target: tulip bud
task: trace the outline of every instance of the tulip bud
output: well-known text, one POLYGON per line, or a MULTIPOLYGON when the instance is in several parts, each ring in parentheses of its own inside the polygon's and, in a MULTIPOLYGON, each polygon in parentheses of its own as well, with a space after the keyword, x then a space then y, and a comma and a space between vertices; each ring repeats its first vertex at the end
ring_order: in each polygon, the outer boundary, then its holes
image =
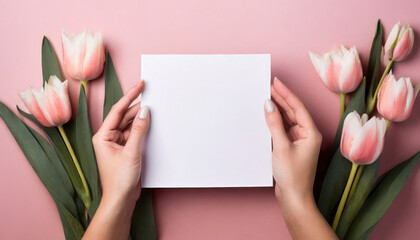
POLYGON ((337 46, 330 52, 326 53, 322 56, 313 52, 309 52, 312 63, 321 79, 330 90, 340 93, 348 93, 354 91, 360 83, 363 77, 362 67, 357 50, 354 46, 348 50, 342 45, 341 46, 337 46))
POLYGON ((414 34, 412 28, 408 25, 401 26, 399 21, 392 29, 389 35, 385 44, 385 54, 388 59, 392 59, 395 61, 400 61, 406 58, 412 50, 414 42, 414 34))
POLYGON ((408 118, 412 110, 415 99, 419 91, 419 87, 413 88, 410 78, 401 78, 397 81, 391 70, 391 72, 385 77, 378 94, 377 110, 384 118, 388 120, 397 122, 405 120, 408 118))
POLYGON ((386 130, 386 123, 385 119, 380 119, 376 117, 372 117, 369 121, 367 114, 363 114, 362 117, 355 111, 347 115, 344 121, 340 147, 342 155, 350 161, 359 165, 365 165, 370 164, 377 160, 382 151, 384 143, 384 137, 386 130))
POLYGON ((63 30, 62 35, 63 54, 64 62, 64 68, 66 72, 71 78, 86 81, 96 79, 102 72, 105 59, 105 53, 102 34, 98 32, 93 35, 90 31, 86 31, 76 36, 63 30))
POLYGON ((24 103, 27 108, 42 125, 46 127, 60 126, 70 120, 72 112, 68 92, 68 83, 66 79, 63 83, 55 76, 51 76, 49 80, 39 92, 31 88, 24 92, 19 93, 20 96, 24 103))

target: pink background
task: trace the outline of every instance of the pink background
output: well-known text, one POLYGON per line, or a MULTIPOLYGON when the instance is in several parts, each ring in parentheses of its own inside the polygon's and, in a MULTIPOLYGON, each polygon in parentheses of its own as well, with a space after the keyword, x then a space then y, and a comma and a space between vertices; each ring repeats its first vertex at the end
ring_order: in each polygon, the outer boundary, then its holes
MULTIPOLYGON (((75 32, 82 32, 85 28, 103 32, 107 48, 111 53, 124 90, 140 81, 140 54, 147 53, 272 53, 272 73, 284 81, 303 101, 309 109, 324 136, 323 149, 331 145, 338 120, 339 96, 326 89, 317 77, 308 57, 308 50, 323 52, 330 50, 338 42, 348 46, 357 45, 363 64, 367 65, 369 50, 377 19, 382 18, 386 35, 398 20, 410 24, 416 32, 420 31, 420 1, 342 1, 330 0, 320 3, 316 1, 266 0, 219 0, 205 1, 189 0, 167 1, 160 0, 146 1, 81 1, 46 1, 0 0, 0 31, 2 35, 0 42, 0 68, 1 78, 0 99, 13 109, 16 104, 23 105, 16 93, 31 86, 41 88, 41 41, 44 34, 51 40, 61 61, 62 56, 61 47, 61 31, 63 27, 75 32)), ((291 239, 272 191, 269 187, 234 189, 163 189, 154 191, 154 206, 159 239, 291 239)), ((58 214, 52 200, 31 168, 2 121, 0 127, 0 239, 64 239, 58 214)), ((420 214, 420 175, 418 166, 401 193, 372 234, 372 239, 418 239, 420 214)), ((387 136, 381 173, 420 150, 420 101, 416 102, 411 118, 402 123, 392 125, 387 136)), ((101 122, 104 85, 102 80, 95 80, 89 87, 88 98, 93 130, 97 130, 101 122)), ((418 35, 412 55, 405 61, 396 65, 395 72, 397 76, 411 76, 414 82, 420 82, 418 35)), ((71 97, 76 103, 79 82, 71 81, 71 97)))

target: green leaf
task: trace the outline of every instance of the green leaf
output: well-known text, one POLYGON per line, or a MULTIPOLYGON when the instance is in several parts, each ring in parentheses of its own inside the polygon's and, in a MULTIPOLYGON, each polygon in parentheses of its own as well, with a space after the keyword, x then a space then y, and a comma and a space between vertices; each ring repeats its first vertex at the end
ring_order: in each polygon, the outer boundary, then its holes
POLYGON ((65 235, 66 240, 78 240, 82 239, 83 235, 84 235, 85 231, 83 227, 79 221, 58 201, 55 201, 60 217, 65 235))
POLYGON ((415 167, 420 160, 420 152, 418 152, 409 159, 399 164, 381 176, 378 180, 375 186, 363 205, 353 222, 345 238, 347 240, 356 240, 367 239, 367 238, 398 195, 415 167))
POLYGON ((154 219, 150 189, 142 189, 140 197, 136 204, 134 213, 133 213, 130 233, 132 238, 138 240, 152 240, 156 239, 156 232, 155 228, 154 219))
POLYGON ((341 138, 342 129, 345 117, 351 112, 356 111, 360 114, 366 113, 365 112, 366 105, 365 102, 365 95, 366 83, 365 78, 364 78, 346 108, 342 118, 340 120, 335 137, 333 141, 332 149, 332 153, 335 153, 336 149, 338 148, 340 144, 341 138))
POLYGON ((87 220, 85 216, 85 209, 86 209, 84 204, 82 200, 77 196, 75 196, 74 199, 75 203, 77 207, 79 219, 79 221, 82 225, 84 229, 87 229, 88 225, 87 220))
POLYGON ((105 89, 105 94, 103 112, 103 120, 107 116, 112 106, 123 96, 123 92, 120 84, 110 55, 108 51, 106 58, 105 64, 104 67, 105 89))
POLYGON ((0 115, 15 139, 30 164, 52 197, 63 204, 74 216, 77 216, 77 209, 72 197, 65 187, 63 187, 64 183, 60 180, 62 179, 55 170, 48 157, 36 139, 26 125, 6 106, 0 102, 0 115))
POLYGON ((381 65, 382 43, 383 34, 381 21, 382 20, 378 19, 375 35, 372 42, 369 59, 367 72, 366 73, 367 86, 369 86, 368 90, 370 90, 366 92, 366 97, 372 97, 373 93, 378 85, 380 69, 381 65))
POLYGON ((365 80, 363 80, 348 105, 339 124, 333 146, 333 151, 335 151, 325 176, 318 201, 318 206, 325 219, 330 223, 332 222, 336 208, 343 192, 351 169, 351 163, 341 155, 339 147, 344 119, 351 112, 356 111, 360 114, 364 113, 365 109, 365 89, 366 85, 365 80))
POLYGON ((339 149, 337 149, 332 159, 326 174, 321 190, 320 196, 318 202, 318 206, 320 211, 323 215, 326 220, 331 224, 333 220, 337 206, 340 200, 349 176, 352 165, 350 161, 343 157, 339 149))
POLYGON ((363 171, 358 184, 356 187, 355 191, 346 204, 339 223, 337 230, 337 234, 340 240, 344 238, 354 219, 363 205, 366 199, 371 191, 375 181, 380 166, 381 156, 375 162, 369 165, 364 166, 362 171, 363 171))
MULTIPOLYGON (((154 221, 153 209, 152 200, 151 196, 150 189, 142 189, 140 198, 137 202, 134 210, 131 224, 130 235, 129 239, 140 240, 156 240, 156 233, 154 221)), ((105 81, 105 92, 104 111, 103 118, 105 119, 109 112, 112 106, 123 96, 123 92, 116 73, 110 54, 108 52, 104 67, 105 81)))
MULTIPOLYGON (((18 111, 23 115, 31 120, 39 126, 45 133, 47 137, 51 144, 54 148, 59 157, 59 159, 64 167, 79 197, 87 202, 87 195, 84 188, 83 184, 77 170, 75 166, 72 158, 57 128, 53 127, 45 127, 38 122, 34 116, 23 111, 17 106, 18 111)), ((71 146, 75 149, 75 144, 71 146)))
POLYGON ((88 211, 88 215, 90 219, 92 219, 99 205, 101 198, 101 192, 99 182, 99 177, 95 154, 92 143, 92 133, 91 128, 88 117, 88 111, 86 98, 85 91, 81 84, 80 89, 79 101, 76 119, 76 140, 80 163, 91 193, 92 199, 91 205, 88 211))
POLYGON ((43 83, 48 82, 50 76, 52 75, 56 75, 59 79, 63 81, 60 70, 56 55, 54 50, 50 42, 46 36, 43 37, 42 46, 42 63, 43 83))
POLYGON ((28 128, 32 134, 36 139, 47 156, 51 164, 54 168, 60 178, 61 182, 62 182, 63 186, 66 190, 71 196, 74 196, 75 192, 75 191, 69 177, 62 164, 57 154, 44 138, 36 131, 29 127, 28 128))

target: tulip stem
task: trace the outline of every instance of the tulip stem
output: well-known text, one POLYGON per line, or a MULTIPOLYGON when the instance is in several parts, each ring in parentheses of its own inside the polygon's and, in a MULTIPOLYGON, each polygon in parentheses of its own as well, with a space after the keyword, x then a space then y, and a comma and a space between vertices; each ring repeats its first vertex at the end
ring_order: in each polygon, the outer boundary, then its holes
POLYGON ((83 86, 86 93, 87 85, 87 81, 85 80, 81 80, 81 83, 83 86))
POLYGON ((332 227, 335 232, 336 230, 339 222, 345 205, 346 204, 349 192, 354 180, 356 172, 358 168, 358 166, 356 163, 352 163, 352 167, 351 170, 345 189, 343 193, 340 201, 334 218, 332 227))
POLYGON ((385 70, 382 75, 374 94, 371 99, 368 99, 367 108, 367 113, 369 116, 371 115, 374 108, 375 108, 376 104, 377 97, 381 86, 385 78, 391 69, 392 66, 394 61, 392 58, 388 63, 388 64, 385 70))
POLYGON ((346 94, 344 93, 340 93, 340 120, 343 115, 346 107, 346 94))
POLYGON ((386 120, 386 130, 388 130, 392 122, 391 120, 386 120))
POLYGON ((349 194, 348 199, 351 199, 352 196, 355 191, 358 184, 361 176, 363 172, 364 168, 364 165, 360 165, 358 169, 357 168, 357 172, 353 183, 349 194))
POLYGON ((89 209, 91 202, 91 198, 89 188, 87 184, 86 180, 80 165, 76 157, 72 147, 64 130, 62 126, 58 126, 59 131, 62 137, 71 156, 74 164, 76 168, 82 182, 83 186, 84 187, 86 196, 84 197, 86 198, 85 201, 82 197, 82 199, 87 209, 89 209))

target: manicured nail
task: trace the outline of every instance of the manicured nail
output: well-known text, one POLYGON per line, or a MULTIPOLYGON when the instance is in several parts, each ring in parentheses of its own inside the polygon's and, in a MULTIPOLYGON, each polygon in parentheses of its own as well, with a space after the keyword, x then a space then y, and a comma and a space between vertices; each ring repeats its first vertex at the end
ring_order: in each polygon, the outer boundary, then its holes
POLYGON ((134 87, 136 87, 144 83, 144 82, 143 78, 142 80, 134 85, 134 87))
POLYGON ((274 111, 274 106, 273 102, 269 99, 266 100, 264 105, 267 112, 268 113, 270 113, 274 111))
POLYGON ((138 116, 141 119, 147 119, 149 112, 149 107, 146 105, 144 105, 140 110, 138 116))

